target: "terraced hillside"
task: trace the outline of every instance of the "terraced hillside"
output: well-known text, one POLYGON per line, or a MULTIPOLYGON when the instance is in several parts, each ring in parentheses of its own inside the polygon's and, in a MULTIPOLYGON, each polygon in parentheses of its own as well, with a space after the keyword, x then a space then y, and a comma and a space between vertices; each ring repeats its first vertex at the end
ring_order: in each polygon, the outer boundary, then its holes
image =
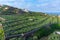
MULTIPOLYGON (((54 23, 57 23, 57 18, 59 17, 49 15, 41 12, 36 12, 28 11, 28 12, 21 9, 19 9, 8 6, 4 5, 6 6, 1 6, 0 9, 1 13, 0 14, 0 40, 41 40, 39 39, 43 40, 40 38, 42 38, 49 35, 54 31, 52 26, 50 26, 54 23)), ((55 28, 55 27, 54 26, 54 28, 55 28)))
MULTIPOLYGON (((0 17, 3 28, 5 35, 4 34, 5 38, 8 37, 20 34, 22 36, 26 33, 27 33, 34 30, 42 27, 42 26, 51 22, 51 17, 47 15, 43 16, 45 15, 42 16, 38 14, 37 15, 35 14, 29 14, 25 15, 26 14, 22 15, 1 15, 0 17), (4 18, 4 19, 3 20, 3 18, 4 18)), ((10 40, 15 40, 15 39, 19 40, 23 40, 23 38, 20 39, 19 37, 17 38, 12 39, 10 40)), ((31 33, 31 35, 32 35, 32 34, 31 33)), ((37 35, 36 34, 36 36, 37 36, 37 35)))
POLYGON ((13 14, 11 15, 16 14, 20 14, 29 13, 24 10, 26 9, 20 9, 13 7, 5 5, 1 5, 3 6, 0 6, 0 14, 5 15, 9 15, 13 14))

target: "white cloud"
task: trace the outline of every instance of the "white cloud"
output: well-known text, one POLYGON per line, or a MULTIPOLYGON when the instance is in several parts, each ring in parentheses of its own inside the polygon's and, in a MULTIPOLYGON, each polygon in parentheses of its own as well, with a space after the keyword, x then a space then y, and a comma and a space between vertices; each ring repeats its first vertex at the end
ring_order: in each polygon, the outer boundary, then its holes
POLYGON ((60 1, 58 0, 54 0, 56 1, 53 1, 49 4, 53 7, 54 6, 55 7, 60 6, 60 1))
POLYGON ((0 0, 0 4, 8 5, 17 7, 24 4, 25 2, 25 0, 0 0))
POLYGON ((50 0, 48 0, 36 0, 39 2, 46 2, 50 0))
POLYGON ((44 4, 38 4, 35 6, 40 7, 44 7, 50 4, 46 3, 42 3, 44 4))
MULTIPOLYGON (((43 12, 44 11, 52 11, 57 12, 55 11, 60 11, 60 0, 52 0, 48 2, 46 2, 47 1, 49 0, 46 0, 45 3, 43 0, 42 1, 44 3, 40 4, 37 4, 37 7, 41 8, 43 12)), ((39 1, 41 2, 40 0, 39 1)))
POLYGON ((26 0, 0 0, 0 4, 6 4, 6 5, 10 5, 15 7, 18 7, 18 8, 26 8, 26 9, 32 9, 32 10, 35 10, 35 9, 41 9, 42 11, 60 11, 60 0, 37 0, 37 1, 28 0, 28 2, 26 2, 26 0), (35 3, 36 2, 36 3, 35 3), (35 4, 34 3, 35 3, 35 4))

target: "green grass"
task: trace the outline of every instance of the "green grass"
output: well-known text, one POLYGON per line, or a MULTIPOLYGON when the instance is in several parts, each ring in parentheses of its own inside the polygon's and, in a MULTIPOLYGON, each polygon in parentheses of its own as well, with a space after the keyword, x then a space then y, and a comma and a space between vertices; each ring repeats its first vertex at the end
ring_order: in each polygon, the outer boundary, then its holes
MULTIPOLYGON (((54 32, 52 31, 59 29, 60 30, 60 21, 59 20, 60 20, 60 18, 59 17, 57 22, 57 17, 55 16, 55 17, 49 15, 45 15, 45 13, 42 13, 42 12, 30 12, 31 14, 29 14, 29 12, 26 13, 23 13, 23 14, 18 13, 16 14, 16 11, 14 11, 16 8, 13 8, 11 9, 9 8, 8 10, 4 10, 5 7, 7 7, 7 6, 2 6, 2 8, 0 8, 1 13, 0 14, 2 14, 2 15, 0 15, 0 17, 2 17, 0 18, 0 22, 2 24, 2 26, 0 26, 0 40, 4 40, 6 36, 7 37, 7 36, 16 35, 16 34, 23 34, 32 31, 32 30, 35 30, 36 28, 42 28, 38 30, 37 32, 34 33, 33 36, 28 38, 28 40, 38 40, 39 38, 42 38, 43 36, 46 36, 49 35, 49 37, 48 40, 58 40, 58 39, 55 39, 55 37, 54 36, 56 36, 57 37, 58 35, 54 34, 54 32), (51 22, 51 23, 55 23, 53 26, 50 27, 50 26, 42 27, 43 25, 48 24, 51 22), (1 18, 5 19, 5 20, 3 20, 1 18), (10 15, 7 15, 7 14, 10 14, 10 15), (13 10, 14 12, 12 12, 13 10), (58 23, 57 25, 56 23, 58 23), (51 38, 52 36, 53 38, 51 38), (12 10, 12 9, 14 9, 12 10), (13 15, 13 14, 15 14, 13 15), (20 15, 19 15, 20 14, 20 15), (53 32, 53 33, 52 33, 53 32), (51 34, 50 33, 51 33, 51 34), (50 35, 49 34, 50 34, 50 35)), ((24 38, 21 37, 21 38, 19 37, 18 38, 13 38, 9 40, 24 40, 24 38)), ((22 11, 21 9, 20 11, 22 11)), ((16 9, 19 10, 19 9, 16 9)))
POLYGON ((60 40, 60 35, 55 33, 57 32, 56 31, 54 32, 48 36, 48 40, 60 40))
MULTIPOLYGON (((3 30, 5 34, 2 36, 6 36, 4 37, 9 36, 18 34, 22 34, 23 32, 23 34, 27 32, 31 31, 37 28, 41 28, 42 26, 51 22, 54 23, 55 21, 56 23, 56 18, 54 17, 53 19, 55 20, 52 22, 52 18, 51 16, 47 16, 41 15, 43 16, 36 14, 29 14, 25 15, 26 14, 22 15, 0 15, 0 17, 4 18, 6 20, 1 22, 3 26, 3 30), (47 19, 46 20, 46 18, 47 18, 47 19), (44 20, 44 21, 43 22, 43 20, 44 20)), ((36 31, 38 32, 34 33, 35 34, 33 35, 38 37, 39 35, 40 37, 44 35, 44 31, 46 31, 42 29, 41 31, 36 31)), ((23 38, 12 38, 14 39, 10 39, 13 40, 18 39, 19 40, 23 40, 23 38)), ((29 40, 32 39, 32 37, 30 37, 29 40)), ((3 34, 2 30, 1 33, 3 34)), ((36 37, 33 37, 33 38, 34 39, 36 37)), ((47 32, 48 32, 48 31, 47 30, 47 32)))
POLYGON ((4 31, 1 25, 0 27, 0 40, 4 40, 5 39, 4 35, 4 31))
POLYGON ((23 15, 25 16, 21 15, 1 15, 0 17, 4 18, 5 20, 6 18, 5 22, 2 22, 5 34, 6 35, 7 35, 20 34, 25 33, 32 30, 36 28, 40 28, 38 27, 42 26, 42 22, 40 25, 39 22, 40 22, 46 18, 48 17, 39 16, 35 15, 30 16, 32 15, 23 15), (32 19, 34 20, 29 20, 32 19), (14 29, 13 30, 13 28, 14 28, 14 29), (20 28, 22 29, 19 29, 20 28), (13 32, 15 33, 12 33, 13 32))

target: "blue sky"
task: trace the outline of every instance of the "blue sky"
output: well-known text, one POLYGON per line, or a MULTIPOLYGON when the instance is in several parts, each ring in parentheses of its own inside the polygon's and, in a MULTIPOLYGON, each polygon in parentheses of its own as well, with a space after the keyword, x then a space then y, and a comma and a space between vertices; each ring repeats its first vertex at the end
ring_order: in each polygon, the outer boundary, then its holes
POLYGON ((24 8, 29 10, 34 11, 47 12, 60 12, 60 0, 0 0, 0 4, 3 4, 12 6, 24 9, 24 8))

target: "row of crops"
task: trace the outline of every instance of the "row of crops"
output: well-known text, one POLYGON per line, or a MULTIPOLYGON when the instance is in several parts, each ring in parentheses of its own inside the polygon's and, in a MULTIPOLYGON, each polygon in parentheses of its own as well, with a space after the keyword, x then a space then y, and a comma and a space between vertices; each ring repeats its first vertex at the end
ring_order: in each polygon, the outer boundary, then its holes
MULTIPOLYGON (((41 37, 44 37, 47 36, 51 33, 56 29, 60 28, 60 27, 57 27, 58 25, 60 25, 59 23, 60 23, 59 20, 60 20, 60 18, 58 19, 58 17, 55 16, 51 16, 47 14, 45 14, 41 12, 27 12, 25 13, 24 11, 21 10, 19 11, 19 9, 16 9, 12 7, 3 6, 0 8, 0 14, 2 14, 2 15, 0 15, 0 40, 5 40, 6 39, 6 40, 43 40, 43 39, 45 40, 44 38, 41 37), (58 23, 58 25, 57 24, 52 26, 50 25, 54 23, 58 23), (10 15, 8 15, 9 13, 10 15), (42 38, 42 39, 41 38, 42 38)), ((48 40, 50 40, 50 39, 53 40, 53 38, 50 38, 48 40)), ((54 37, 55 38, 55 37, 54 37)))
MULTIPOLYGON (((57 22, 50 26, 51 28, 49 32, 48 33, 51 31, 51 33, 47 36, 44 37, 40 40, 60 40, 60 17, 58 16, 56 16, 58 17, 54 19, 54 21, 57 22)), ((45 34, 45 33, 44 32, 44 34, 45 34)))
POLYGON ((45 40, 60 40, 60 25, 55 23, 56 24, 51 25, 51 29, 52 33, 51 33, 46 37, 47 39, 45 40))
MULTIPOLYGON (((25 33, 28 33, 35 30, 36 29, 40 29, 43 25, 48 24, 52 21, 52 17, 48 16, 34 15, 0 15, 0 17, 5 19, 6 20, 2 20, 4 21, 0 20, 1 21, 3 22, 1 22, 2 24, 5 35, 5 37, 7 37, 19 34, 22 36, 24 36, 25 33)), ((43 31, 40 31, 44 29, 42 29, 38 31, 33 34, 30 34, 34 36, 32 36, 27 38, 27 39, 23 37, 18 37, 10 39, 11 40, 25 40, 23 39, 30 40, 37 40, 43 36, 43 31), (42 34, 42 35, 41 36, 41 34, 42 34)), ((53 21, 54 22, 57 20, 53 21)), ((55 18, 54 17, 54 19, 55 19, 55 18)), ((47 34, 46 33, 46 35, 47 35, 47 34)), ((27 35, 26 34, 26 36, 27 36, 27 35)))

